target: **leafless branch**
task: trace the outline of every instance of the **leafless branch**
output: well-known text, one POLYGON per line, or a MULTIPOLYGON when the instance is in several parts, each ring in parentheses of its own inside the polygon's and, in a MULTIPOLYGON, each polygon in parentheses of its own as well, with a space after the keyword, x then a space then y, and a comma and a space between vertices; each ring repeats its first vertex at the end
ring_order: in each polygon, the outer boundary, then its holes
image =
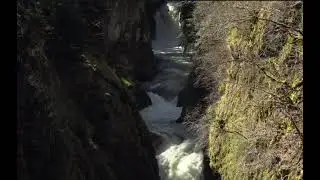
POLYGON ((222 130, 227 133, 231 133, 236 134, 246 139, 247 140, 249 139, 242 134, 236 131, 224 130, 226 129, 222 130))
POLYGON ((298 133, 301 139, 302 142, 303 140, 303 135, 300 130, 297 126, 295 122, 293 116, 292 118, 292 114, 291 116, 290 113, 285 109, 284 111, 285 113, 289 118, 291 122, 294 126, 294 127, 298 133))
POLYGON ((258 18, 260 20, 268 21, 281 26, 286 28, 291 29, 298 32, 303 36, 303 34, 302 30, 296 29, 291 26, 288 25, 283 23, 279 22, 269 19, 259 17, 255 17, 258 18))

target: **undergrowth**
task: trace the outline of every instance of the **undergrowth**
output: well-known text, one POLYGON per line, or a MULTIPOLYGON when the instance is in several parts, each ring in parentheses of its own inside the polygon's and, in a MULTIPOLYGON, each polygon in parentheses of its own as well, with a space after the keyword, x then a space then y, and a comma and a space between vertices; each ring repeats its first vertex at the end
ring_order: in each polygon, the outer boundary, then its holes
POLYGON ((212 168, 217 169, 224 179, 303 179, 303 90, 303 38, 302 3, 292 2, 201 2, 197 3, 193 16, 199 37, 196 42, 196 53, 195 60, 197 79, 196 86, 205 86, 212 91, 207 98, 210 105, 200 123, 208 127, 208 150, 212 168))

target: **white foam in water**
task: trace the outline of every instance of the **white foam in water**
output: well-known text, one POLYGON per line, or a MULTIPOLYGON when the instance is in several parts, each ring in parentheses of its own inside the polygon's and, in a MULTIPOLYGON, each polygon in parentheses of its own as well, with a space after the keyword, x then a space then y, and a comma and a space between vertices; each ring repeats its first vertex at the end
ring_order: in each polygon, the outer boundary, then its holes
POLYGON ((198 180, 201 178, 202 168, 202 163, 203 155, 199 148, 195 150, 194 142, 187 140, 180 144, 172 145, 166 150, 157 156, 158 161, 159 165, 159 170, 161 179, 166 180, 198 180))
MULTIPOLYGON (((202 175, 202 169, 203 155, 200 147, 182 125, 175 122, 180 116, 183 107, 176 107, 178 99, 176 96, 172 101, 168 101, 155 93, 147 92, 152 102, 152 105, 140 111, 140 113, 147 125, 149 130, 156 133, 162 137, 163 141, 162 145, 156 149, 159 168, 159 173, 162 180, 200 180, 202 175)), ((157 39, 152 42, 153 50, 156 53, 164 54, 173 53, 181 54, 176 57, 168 56, 170 60, 177 62, 178 61, 185 62, 182 53, 183 49, 179 45, 179 39, 177 38, 180 30, 178 19, 179 15, 175 18, 168 16, 168 21, 164 21, 157 15, 156 20, 157 25, 156 28, 157 39)), ((184 80, 186 80, 183 71, 176 69, 163 67, 166 69, 151 82, 145 84, 146 89, 152 90, 156 89, 177 90, 181 89, 181 85, 184 80)), ((170 12, 177 11, 177 3, 167 3, 170 12)), ((176 95, 178 95, 178 91, 174 91, 176 95)))
POLYGON ((141 116, 146 122, 150 130, 155 132, 161 135, 165 140, 164 149, 161 153, 157 155, 160 176, 162 180, 200 180, 202 172, 202 163, 203 155, 199 146, 192 140, 188 139, 180 143, 177 139, 182 136, 185 136, 185 132, 184 132, 181 124, 172 124, 171 121, 176 120, 180 116, 182 108, 175 106, 177 102, 177 96, 171 102, 167 101, 160 96, 154 93, 148 92, 148 94, 151 99, 152 105, 140 111, 141 116))

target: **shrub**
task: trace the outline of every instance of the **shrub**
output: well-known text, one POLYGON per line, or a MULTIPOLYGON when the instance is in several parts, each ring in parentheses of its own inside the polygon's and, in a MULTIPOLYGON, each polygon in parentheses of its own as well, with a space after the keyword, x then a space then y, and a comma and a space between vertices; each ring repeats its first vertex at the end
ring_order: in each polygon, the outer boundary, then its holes
POLYGON ((242 2, 198 2, 194 14, 194 20, 199 38, 196 42, 196 53, 195 62, 197 77, 196 86, 204 86, 212 91, 207 98, 210 105, 200 123, 208 127, 208 149, 212 167, 220 172, 224 179, 302 179, 303 172, 302 168, 303 112, 303 71, 302 67, 303 59, 303 27, 301 3, 293 2, 242 2))

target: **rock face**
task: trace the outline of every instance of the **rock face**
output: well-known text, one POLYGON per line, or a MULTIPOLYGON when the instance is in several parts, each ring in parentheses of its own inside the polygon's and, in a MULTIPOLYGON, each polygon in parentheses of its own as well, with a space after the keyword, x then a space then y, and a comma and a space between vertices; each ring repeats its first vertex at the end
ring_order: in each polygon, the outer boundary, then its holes
POLYGON ((133 74, 134 79, 145 81, 151 79, 155 73, 155 63, 152 61, 153 57, 151 42, 151 36, 149 22, 149 10, 148 1, 142 0, 133 0, 131 1, 127 0, 117 1, 113 0, 111 1, 107 1, 107 11, 105 20, 105 24, 108 24, 104 32, 105 36, 106 48, 107 53, 110 58, 113 65, 119 66, 123 66, 119 73, 128 76, 132 76, 133 74))
POLYGON ((193 11, 195 7, 196 2, 192 1, 185 1, 181 3, 180 12, 180 18, 181 28, 183 32, 182 36, 181 40, 182 39, 181 45, 184 47, 184 51, 187 52, 188 50, 192 50, 194 44, 196 39, 196 34, 195 27, 193 21, 193 11))
POLYGON ((205 149, 204 151, 203 168, 202 175, 203 173, 203 180, 221 180, 221 176, 217 171, 213 170, 210 166, 210 160, 209 156, 205 153, 205 149))
POLYGON ((162 136, 156 133, 151 132, 151 137, 152 143, 155 149, 159 149, 160 145, 164 142, 164 140, 162 136))
POLYGON ((45 1, 38 3, 31 1, 26 2, 18 0, 17 59, 18 69, 17 114, 18 118, 17 125, 18 147, 17 156, 19 180, 76 180, 80 179, 93 180, 101 179, 116 180, 142 179, 159 180, 158 169, 150 134, 139 114, 131 96, 121 82, 118 76, 131 75, 136 78, 150 77, 152 73, 152 54, 148 28, 145 13, 145 1, 141 0, 78 1, 78 4, 68 0, 48 3, 45 1), (98 37, 99 32, 104 32, 104 38, 98 37), (105 27, 99 25, 104 18, 105 27))
MULTIPOLYGON (((195 84, 197 77, 196 71, 197 65, 197 60, 193 64, 193 68, 189 75, 188 79, 187 84, 179 94, 178 99, 177 107, 183 107, 181 117, 176 121, 179 123, 183 122, 187 114, 194 111, 194 109, 197 105, 197 112, 198 112, 196 116, 201 115, 207 106, 204 98, 207 96, 210 91, 206 87, 196 86, 195 84)), ((180 20, 182 31, 182 46, 184 46, 184 51, 188 51, 194 48, 195 41, 197 36, 196 35, 195 22, 193 22, 193 13, 195 6, 195 2, 191 1, 181 2, 180 9, 180 20)), ((199 117, 193 117, 193 119, 197 119, 199 117)), ((196 55, 191 59, 195 59, 196 55)))
MULTIPOLYGON (((209 91, 206 88, 202 87, 198 87, 194 85, 196 76, 194 71, 195 70, 191 71, 189 75, 187 84, 180 92, 178 96, 178 100, 177 105, 179 107, 183 107, 182 112, 180 118, 175 121, 179 123, 183 122, 188 112, 192 112, 195 107, 199 108, 199 110, 198 115, 202 115, 207 106, 207 104, 204 98, 208 95, 209 91)), ((192 117, 195 118, 196 120, 196 117, 192 117)))
POLYGON ((147 0, 147 8, 148 19, 151 35, 151 36, 154 41, 156 38, 156 22, 154 16, 161 6, 166 3, 166 0, 147 0))
POLYGON ((136 106, 139 111, 151 105, 152 103, 152 102, 146 91, 141 88, 141 86, 137 86, 133 88, 132 91, 134 99, 134 102, 136 106))
MULTIPOLYGON (((187 83, 185 87, 179 92, 177 106, 182 108, 183 106, 181 116, 175 121, 178 123, 182 123, 188 120, 187 125, 191 120, 193 125, 196 124, 201 124, 201 117, 204 116, 205 111, 209 104, 205 99, 209 94, 211 90, 205 87, 196 85, 196 81, 199 80, 196 73, 196 68, 198 68, 197 60, 193 64, 193 68, 189 75, 187 83), (186 117, 188 113, 192 117, 186 117)), ((193 21, 193 11, 195 7, 195 2, 184 2, 181 6, 180 13, 180 21, 182 28, 183 34, 183 38, 182 44, 186 51, 194 49, 194 44, 197 37, 196 36, 195 24, 193 21)), ((207 148, 207 141, 202 149, 203 155, 203 159, 202 180, 220 180, 221 178, 220 174, 210 167, 210 159, 208 155, 207 148)), ((203 138, 207 139, 207 136, 201 133, 197 132, 197 135, 200 141, 203 141, 203 138)), ((194 60, 198 55, 194 55, 194 60)))

